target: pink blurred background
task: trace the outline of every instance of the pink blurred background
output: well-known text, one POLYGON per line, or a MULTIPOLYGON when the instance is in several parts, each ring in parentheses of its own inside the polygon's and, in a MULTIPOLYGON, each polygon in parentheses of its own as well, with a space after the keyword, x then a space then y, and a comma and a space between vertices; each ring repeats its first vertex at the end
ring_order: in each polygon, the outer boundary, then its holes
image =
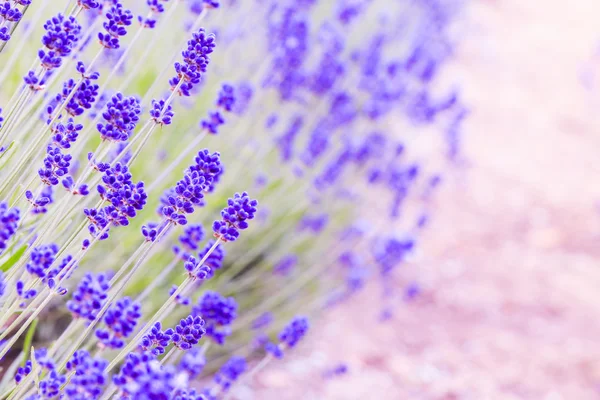
POLYGON ((254 384, 259 390, 254 394, 241 388, 238 398, 275 399, 509 399, 580 400, 600 398, 600 240, 600 1, 518 0, 471 0, 465 12, 457 58, 446 74, 458 82, 472 111, 464 128, 462 144, 464 164, 448 175, 436 197, 432 223, 422 240, 419 255, 397 273, 399 288, 416 280, 424 290, 415 300, 398 307, 393 318, 385 323, 377 321, 381 310, 380 288, 370 287, 342 307, 334 308, 315 326, 306 342, 280 363, 274 363, 256 378, 254 384), (348 374, 324 381, 321 373, 341 362, 348 363, 348 374))

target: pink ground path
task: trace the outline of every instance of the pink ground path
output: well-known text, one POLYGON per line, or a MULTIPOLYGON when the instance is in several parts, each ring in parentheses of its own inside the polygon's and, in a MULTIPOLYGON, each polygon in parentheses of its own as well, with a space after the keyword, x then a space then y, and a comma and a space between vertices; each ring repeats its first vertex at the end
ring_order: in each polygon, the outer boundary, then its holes
POLYGON ((444 184, 437 197, 433 221, 421 245, 420 257, 398 272, 399 286, 416 279, 424 286, 424 293, 415 301, 399 308, 391 322, 377 323, 380 304, 378 289, 372 286, 345 305, 328 312, 303 345, 281 363, 272 365, 255 379, 256 394, 240 390, 239 399, 491 399, 600 400, 600 54, 600 2, 596 0, 559 1, 510 0, 472 1, 467 13, 457 60, 447 75, 458 78, 473 112, 465 126, 463 150, 468 164, 444 184), (325 382, 320 376, 324 369, 343 360, 351 369, 346 376, 325 382))

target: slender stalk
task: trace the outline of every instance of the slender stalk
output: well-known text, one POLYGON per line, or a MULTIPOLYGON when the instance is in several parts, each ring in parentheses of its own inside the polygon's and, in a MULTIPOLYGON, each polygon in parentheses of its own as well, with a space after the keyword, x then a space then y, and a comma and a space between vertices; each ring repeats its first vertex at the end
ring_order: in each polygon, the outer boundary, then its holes
MULTIPOLYGON (((130 271, 115 287, 110 296, 109 295, 100 311, 98 313, 94 321, 89 324, 84 331, 73 344, 70 348, 65 357, 58 368, 59 371, 63 369, 67 361, 71 356, 88 336, 95 327, 99 321, 101 321, 109 307, 111 306, 115 298, 122 293, 126 285, 130 282, 132 277, 143 263, 149 252, 152 246, 148 246, 142 254, 134 266, 130 271)), ((167 225, 156 238, 155 242, 151 242, 151 244, 159 242, 163 235, 167 233, 169 230, 167 225)))
POLYGON ((17 333, 12 336, 10 340, 0 349, 0 358, 1 360, 15 343, 21 335, 29 326, 32 322, 41 312, 45 307, 53 298, 54 292, 50 292, 48 295, 30 316, 24 324, 22 324, 17 333))
POLYGON ((163 365, 167 365, 167 363, 172 356, 179 350, 176 346, 173 345, 173 346, 165 356, 160 360, 160 364, 163 365))
POLYGON ((139 294, 135 301, 140 303, 144 303, 143 302, 150 293, 154 291, 154 290, 160 283, 164 282, 165 278, 169 275, 181 260, 176 256, 175 256, 173 260, 166 266, 168 267, 163 268, 159 275, 150 282, 150 283, 144 290, 141 294, 139 294))

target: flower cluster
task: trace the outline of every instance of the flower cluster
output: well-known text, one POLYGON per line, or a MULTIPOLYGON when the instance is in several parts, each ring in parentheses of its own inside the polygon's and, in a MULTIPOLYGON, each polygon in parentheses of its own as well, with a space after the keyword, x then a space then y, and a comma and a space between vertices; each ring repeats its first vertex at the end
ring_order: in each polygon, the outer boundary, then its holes
POLYGON ((46 50, 42 49, 38 50, 38 57, 42 66, 46 71, 50 71, 61 66, 63 58, 71 54, 80 38, 81 28, 75 17, 71 16, 67 17, 61 14, 58 14, 46 22, 43 27, 46 32, 42 37, 42 43, 46 50))
POLYGON ((68 154, 63 154, 60 147, 54 147, 49 145, 46 150, 46 156, 43 161, 43 168, 38 169, 38 174, 41 180, 45 185, 52 186, 58 185, 63 176, 67 175, 72 158, 72 156, 68 154))
POLYGON ((210 112, 207 119, 202 120, 200 124, 201 128, 206 130, 209 134, 217 134, 219 126, 224 124, 225 120, 221 111, 231 112, 235 103, 234 89, 232 85, 224 84, 219 93, 216 104, 219 108, 219 110, 210 112))
POLYGON ((278 358, 282 358, 285 349, 295 347, 300 340, 305 336, 309 328, 308 318, 304 317, 295 317, 282 330, 279 335, 279 344, 276 345, 270 342, 266 345, 265 349, 275 357, 278 358))
POLYGON ((308 45, 309 25, 306 12, 300 4, 294 4, 294 6, 282 7, 274 11, 279 14, 273 16, 269 22, 269 50, 273 56, 272 67, 272 72, 268 82, 270 86, 274 86, 283 100, 288 100, 294 97, 296 92, 306 81, 300 68, 308 56, 309 49, 308 45))
POLYGON ((163 125, 169 125, 171 124, 174 113, 170 104, 167 105, 165 100, 162 99, 158 101, 154 99, 152 101, 151 108, 149 112, 152 119, 156 124, 163 125))
POLYGON ((170 328, 163 331, 162 326, 160 322, 156 322, 150 329, 146 335, 142 337, 139 348, 145 352, 148 352, 154 355, 159 355, 165 353, 165 348, 169 346, 171 339, 173 335, 173 329, 170 328))
POLYGON ((214 51, 215 43, 215 38, 213 34, 208 34, 202 28, 192 34, 192 39, 188 40, 187 48, 182 52, 183 62, 175 62, 175 70, 178 75, 170 79, 169 83, 172 89, 177 91, 181 96, 190 96, 192 90, 195 85, 199 84, 202 76, 205 72, 210 61, 209 55, 214 51))
POLYGON ((16 232, 19 223, 20 217, 20 210, 14 207, 10 208, 6 202, 0 202, 0 254, 7 248, 9 240, 13 237, 16 232))
POLYGON ((98 37, 100 44, 107 49, 120 49, 120 37, 125 36, 127 32, 125 27, 131 25, 133 17, 133 15, 130 10, 125 9, 120 2, 116 2, 106 14, 106 20, 103 24, 106 33, 99 32, 98 37))
POLYGON ((246 192, 241 193, 235 193, 233 198, 228 199, 228 206, 221 211, 221 215, 222 219, 214 222, 213 225, 214 236, 224 242, 231 241, 235 241, 239 236, 239 231, 248 228, 247 220, 253 219, 256 212, 257 201, 251 199, 246 192))
POLYGON ((147 0, 146 2, 151 12, 150 17, 146 17, 138 16, 138 22, 146 28, 152 29, 156 27, 156 22, 155 15, 163 13, 165 9, 162 3, 163 0, 147 0))
POLYGON ((38 197, 34 199, 34 196, 32 192, 28 190, 25 192, 25 196, 28 201, 32 206, 31 212, 34 214, 43 214, 48 211, 47 206, 53 202, 53 190, 52 186, 44 186, 38 197))
POLYGON ((53 134, 51 142, 53 146, 58 147, 62 149, 70 149, 72 144, 76 141, 80 132, 83 128, 82 124, 75 123, 74 118, 69 118, 66 123, 58 122, 52 126, 51 130, 53 134))
POLYGON ((228 391, 231 386, 246 370, 246 361, 243 357, 234 356, 229 359, 219 370, 214 377, 214 381, 220 386, 222 391, 224 392, 228 391))
POLYGON ((43 278, 46 276, 46 272, 54 262, 56 256, 58 252, 58 246, 55 244, 48 245, 44 245, 34 248, 32 252, 30 257, 30 261, 26 265, 26 269, 28 273, 39 278, 43 278))
POLYGON ((6 1, 2 4, 0 4, 0 42, 6 42, 10 40, 11 36, 11 31, 12 26, 16 25, 21 19, 23 15, 20 9, 18 8, 16 3, 12 7, 10 1, 6 1))
POLYGON ((191 278, 197 279, 201 281, 206 279, 210 279, 214 274, 214 273, 210 266, 204 264, 200 265, 199 261, 194 256, 190 256, 184 263, 184 267, 188 273, 188 276, 191 278))
POLYGON ((128 296, 117 301, 109 308, 104 316, 104 321, 106 328, 96 329, 96 336, 103 347, 115 349, 122 348, 125 344, 125 338, 129 337, 133 332, 141 316, 141 306, 139 303, 132 301, 128 296))
POLYGON ((90 321, 94 321, 105 302, 108 296, 108 291, 110 287, 110 273, 99 273, 95 275, 87 273, 73 292, 72 299, 68 301, 66 305, 68 310, 70 311, 74 318, 78 318, 90 321))
POLYGON ((204 239, 204 230, 201 224, 189 224, 185 229, 183 234, 179 236, 179 242, 181 246, 177 245, 173 246, 173 250, 176 255, 182 259, 186 260, 192 255, 191 253, 198 250, 200 242, 204 239))
POLYGON ((206 335, 213 339, 217 343, 221 345, 224 344, 225 338, 231 334, 231 325, 237 315, 237 304, 234 298, 231 297, 227 298, 215 292, 206 292, 197 305, 192 310, 192 315, 200 316, 204 319, 206 326, 206 335))
POLYGON ((71 359, 67 362, 65 367, 72 375, 64 389, 65 394, 72 400, 81 400, 93 398, 99 398, 102 393, 107 382, 107 379, 105 370, 107 363, 104 359, 92 357, 87 350, 78 350, 73 355, 71 359))
POLYGON ((111 204, 99 209, 84 209, 84 213, 90 222, 88 229, 91 235, 102 240, 107 239, 109 226, 127 226, 130 220, 136 216, 138 211, 142 210, 146 204, 147 196, 144 187, 144 182, 133 183, 132 176, 127 166, 117 162, 114 166, 105 169, 102 178, 102 184, 97 185, 97 190, 101 198, 111 204))
POLYGON ((49 124, 56 116, 52 114, 64 105, 64 109, 71 117, 75 117, 81 115, 87 110, 91 109, 99 93, 99 85, 92 82, 99 78, 99 73, 93 73, 85 77, 79 82, 74 79, 69 79, 63 83, 62 91, 55 96, 53 100, 49 105, 46 110, 48 114, 47 123, 49 124))
POLYGON ((135 96, 126 97, 121 93, 116 93, 106 104, 105 109, 102 113, 102 118, 104 122, 96 125, 102 139, 119 142, 127 141, 135 128, 141 112, 141 108, 139 100, 135 96))
POLYGON ((204 193, 208 191, 210 186, 213 182, 214 177, 221 171, 220 154, 216 152, 211 154, 206 148, 198 153, 195 159, 195 163, 190 166, 186 171, 183 178, 179 181, 175 187, 168 190, 161 199, 162 206, 159 212, 169 221, 177 225, 186 225, 187 221, 186 214, 190 214, 194 212, 194 206, 204 206, 204 193))
POLYGON ((206 332, 204 327, 205 323, 201 317, 189 315, 189 316, 181 320, 175 328, 171 338, 172 344, 181 350, 188 350, 198 343, 199 341, 206 332))
POLYGON ((119 373, 113 377, 113 382, 120 390, 124 398, 147 399, 170 399, 173 391, 179 388, 183 389, 185 383, 178 379, 175 369, 171 366, 162 366, 159 362, 153 355, 146 353, 140 354, 130 353, 127 357, 119 373))

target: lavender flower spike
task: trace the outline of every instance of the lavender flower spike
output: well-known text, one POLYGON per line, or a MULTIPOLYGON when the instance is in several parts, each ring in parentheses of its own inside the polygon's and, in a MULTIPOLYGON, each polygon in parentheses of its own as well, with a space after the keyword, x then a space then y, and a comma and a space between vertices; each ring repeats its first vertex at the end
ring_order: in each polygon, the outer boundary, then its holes
POLYGON ((214 222, 213 225, 214 236, 222 241, 235 241, 239 236, 239 231, 248 228, 247 220, 253 219, 256 212, 257 201, 251 199, 245 191, 241 194, 235 193, 233 198, 228 199, 228 206, 221 211, 222 219, 214 222))

